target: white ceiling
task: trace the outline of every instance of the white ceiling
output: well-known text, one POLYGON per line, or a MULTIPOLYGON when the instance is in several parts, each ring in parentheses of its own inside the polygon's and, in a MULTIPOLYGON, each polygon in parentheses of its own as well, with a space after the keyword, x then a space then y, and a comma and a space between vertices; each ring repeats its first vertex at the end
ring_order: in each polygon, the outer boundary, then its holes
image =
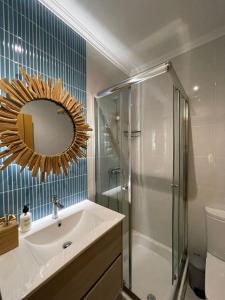
POLYGON ((86 39, 91 44, 127 74, 132 74, 164 61, 225 34, 225 0, 39 0, 51 9, 86 39))

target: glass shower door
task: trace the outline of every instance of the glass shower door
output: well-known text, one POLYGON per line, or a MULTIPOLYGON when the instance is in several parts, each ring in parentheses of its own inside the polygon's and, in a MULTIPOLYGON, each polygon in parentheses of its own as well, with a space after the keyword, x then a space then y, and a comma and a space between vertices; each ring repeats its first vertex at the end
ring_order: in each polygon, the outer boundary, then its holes
POLYGON ((143 79, 133 78, 101 92, 96 97, 96 166, 96 202, 126 215, 123 230, 123 259, 124 285, 140 299, 154 298, 161 299, 172 299, 172 295, 176 293, 182 273, 187 246, 186 220, 187 140, 187 128, 188 106, 183 89, 171 65, 168 65, 169 72, 159 72, 157 76, 148 77, 144 74, 143 79), (131 203, 131 165, 132 167, 132 206, 131 203), (131 106, 131 93, 133 102, 131 106))
POLYGON ((117 93, 97 99, 95 103, 97 140, 96 141, 96 159, 97 163, 96 168, 96 202, 104 206, 124 214, 126 217, 123 223, 123 273, 124 283, 126 287, 130 288, 131 278, 131 268, 130 215, 130 180, 131 175, 130 152, 130 88, 125 88, 118 93, 117 93))

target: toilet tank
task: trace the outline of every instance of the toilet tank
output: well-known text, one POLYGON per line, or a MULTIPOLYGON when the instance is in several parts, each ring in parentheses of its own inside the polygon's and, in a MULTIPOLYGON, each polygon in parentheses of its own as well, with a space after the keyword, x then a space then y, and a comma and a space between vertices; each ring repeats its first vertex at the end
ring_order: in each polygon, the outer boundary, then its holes
POLYGON ((213 255, 225 261, 225 206, 216 206, 214 207, 205 207, 206 217, 206 225, 207 245, 207 251, 213 255))

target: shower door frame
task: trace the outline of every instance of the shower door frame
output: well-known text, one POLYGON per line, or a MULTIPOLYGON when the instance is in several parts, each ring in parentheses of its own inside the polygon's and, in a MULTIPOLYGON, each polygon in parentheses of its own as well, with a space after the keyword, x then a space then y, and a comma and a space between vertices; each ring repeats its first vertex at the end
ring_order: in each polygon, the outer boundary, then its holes
MULTIPOLYGON (((187 239, 187 191, 188 171, 187 167, 188 157, 188 128, 189 106, 189 99, 175 71, 171 62, 166 62, 146 71, 133 76, 127 79, 100 92, 95 96, 95 100, 100 98, 105 97, 120 91, 124 88, 129 88, 130 92, 129 97, 131 97, 131 87, 138 84, 157 76, 167 73, 169 74, 173 84, 185 101, 186 112, 185 114, 186 118, 185 123, 185 144, 184 155, 185 159, 184 166, 184 175, 185 189, 184 193, 185 203, 185 212, 184 235, 185 237, 183 259, 184 258, 182 265, 176 275, 174 264, 174 257, 172 257, 172 284, 176 283, 177 286, 178 282, 177 279, 181 279, 179 276, 183 271, 187 254, 187 246, 188 248, 187 239)), ((132 255, 131 248, 132 241, 131 240, 131 229, 129 235, 130 236, 129 243, 129 253, 131 253, 129 260, 129 288, 131 289, 132 278, 131 255, 132 255)), ((130 207, 129 210, 130 215, 129 218, 130 226, 132 225, 131 208, 132 204, 131 189, 131 178, 129 178, 128 187, 128 199, 130 207)), ((171 183, 172 191, 172 200, 173 204, 172 219, 172 226, 174 226, 174 195, 175 189, 176 184, 174 180, 174 169, 173 171, 173 179, 171 183)), ((131 134, 131 123, 128 130, 128 138, 131 134)), ((174 227, 172 229, 172 233, 173 245, 174 243, 174 227)), ((130 107, 129 110, 129 118, 131 118, 130 107)), ((173 133, 173 140, 175 140, 174 131, 173 133)), ((172 253, 174 250, 174 244, 172 247, 172 253)), ((173 161, 174 159, 174 154, 173 155, 173 161)), ((174 104, 174 98, 173 101, 174 104)), ((180 158, 180 152, 179 155, 180 158)))
POLYGON ((187 257, 187 250, 188 244, 187 237, 188 231, 187 212, 188 208, 187 204, 187 200, 188 168, 188 142, 189 110, 189 104, 188 100, 180 89, 178 85, 174 81, 173 92, 173 180, 171 185, 172 191, 172 203, 173 207, 172 211, 173 215, 172 221, 173 231, 172 229, 173 239, 172 237, 173 242, 172 249, 173 247, 172 256, 172 284, 177 283, 177 279, 180 279, 180 275, 184 268, 187 257), (181 203, 183 206, 184 211, 183 218, 184 216, 183 227, 183 241, 181 244, 180 237, 180 213, 181 203), (178 199, 177 203, 178 219, 176 220, 176 197, 178 199), (176 234, 175 233, 176 222, 177 220, 177 228, 178 230, 176 234), (178 155, 176 155, 176 148, 176 144, 178 147, 178 155), (180 166, 182 161, 183 166, 182 171, 182 174, 180 166), (183 249, 182 254, 180 251, 183 242, 183 249), (177 242, 177 249, 175 249, 175 242, 177 242), (183 100, 183 107, 180 105, 183 100), (176 116, 177 111, 178 112, 177 119, 176 116), (178 121, 178 129, 176 127, 178 121), (183 123, 181 127, 181 122, 183 123))

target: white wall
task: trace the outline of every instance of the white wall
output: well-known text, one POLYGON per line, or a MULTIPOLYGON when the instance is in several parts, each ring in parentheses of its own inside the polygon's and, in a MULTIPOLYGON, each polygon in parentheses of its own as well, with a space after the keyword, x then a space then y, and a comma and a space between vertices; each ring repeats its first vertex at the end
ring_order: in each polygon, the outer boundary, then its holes
MULTIPOLYGON (((116 67, 102 55, 98 52, 91 46, 87 44, 87 109, 87 118, 88 122, 94 130, 94 98, 97 93, 103 89, 115 84, 128 77, 116 67)), ((94 135, 94 131, 90 134, 91 137, 88 143, 88 183, 89 199, 94 200, 95 190, 95 150, 94 135)))
POLYGON ((213 204, 217 202, 225 204, 225 37, 223 37, 180 56, 173 60, 174 66, 179 77, 186 91, 190 98, 190 115, 191 119, 190 130, 189 165, 189 197, 188 201, 189 229, 189 253, 198 253, 204 257, 206 253, 205 225, 204 206, 213 204), (194 93, 193 88, 196 84, 200 89, 194 93))

